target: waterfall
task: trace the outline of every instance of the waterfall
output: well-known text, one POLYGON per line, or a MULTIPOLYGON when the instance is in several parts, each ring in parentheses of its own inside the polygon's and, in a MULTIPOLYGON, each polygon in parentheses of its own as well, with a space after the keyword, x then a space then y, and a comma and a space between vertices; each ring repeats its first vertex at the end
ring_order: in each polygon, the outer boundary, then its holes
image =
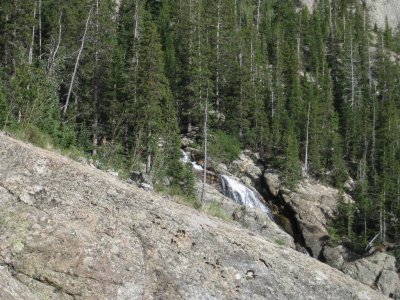
MULTIPOLYGON (((273 215, 269 208, 264 205, 258 197, 255 192, 241 183, 234 179, 230 177, 225 175, 221 175, 222 191, 223 194, 238 204, 247 207, 260 210, 264 212, 273 220, 273 215)), ((182 156, 179 160, 185 164, 189 163, 193 165, 193 169, 200 171, 204 168, 191 159, 190 153, 185 151, 181 149, 182 156)))
POLYGON ((222 190, 223 194, 227 197, 231 199, 238 204, 243 205, 247 207, 259 209, 268 214, 268 216, 273 220, 273 216, 270 210, 264 205, 253 191, 241 183, 226 175, 221 175, 222 190))
POLYGON ((182 154, 182 158, 181 156, 180 161, 186 164, 187 163, 191 163, 193 168, 196 170, 200 171, 203 170, 203 167, 198 164, 194 161, 191 160, 190 153, 188 152, 183 151, 181 148, 180 150, 182 154))

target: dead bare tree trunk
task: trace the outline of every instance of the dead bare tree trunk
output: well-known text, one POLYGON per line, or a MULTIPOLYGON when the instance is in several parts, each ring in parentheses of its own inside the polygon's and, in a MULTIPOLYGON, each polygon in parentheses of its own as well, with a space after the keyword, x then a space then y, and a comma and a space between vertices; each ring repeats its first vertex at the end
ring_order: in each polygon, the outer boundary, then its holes
POLYGON ((41 12, 42 8, 42 0, 38 0, 38 8, 39 26, 39 60, 41 59, 42 53, 42 16, 41 12))
POLYGON ((270 77, 269 81, 269 85, 271 93, 271 119, 274 119, 274 108, 275 96, 273 82, 272 84, 272 80, 270 77))
POLYGON ((239 36, 239 52, 238 56, 240 73, 240 88, 239 109, 240 118, 239 127, 239 137, 243 137, 243 132, 244 104, 244 91, 243 82, 244 78, 243 73, 243 38, 241 33, 242 29, 241 20, 241 10, 239 10, 240 12, 238 16, 236 5, 237 5, 236 0, 235 2, 235 17, 237 29, 236 29, 239 36))
MULTIPOLYGON (((194 25, 194 17, 192 5, 192 0, 189 0, 189 53, 188 62, 189 66, 191 66, 193 62, 192 52, 193 44, 193 39, 192 35, 195 30, 192 28, 196 25, 194 25)), ((187 132, 191 132, 192 130, 192 120, 191 111, 189 111, 187 123, 187 132)), ((192 82, 193 78, 189 76, 189 84, 192 82)))
POLYGON ((99 81, 98 77, 99 67, 98 69, 99 63, 99 33, 100 35, 99 28, 99 0, 96 0, 96 30, 95 35, 96 35, 94 44, 95 52, 94 75, 94 95, 93 93, 94 101, 94 112, 92 128, 93 130, 93 140, 92 138, 93 146, 92 155, 97 155, 98 138, 98 134, 99 128, 98 130, 99 106, 99 81))
POLYGON ((259 31, 260 19, 261 21, 260 12, 261 0, 258 0, 257 5, 257 10, 256 25, 257 32, 259 31))
POLYGON ((379 220, 380 230, 380 238, 382 243, 385 243, 386 239, 386 214, 385 210, 386 194, 386 190, 384 185, 383 197, 381 201, 380 208, 380 216, 379 220))
MULTIPOLYGON (((134 68, 134 77, 136 82, 137 79, 137 77, 139 62, 139 7, 138 0, 136 0, 135 3, 135 11, 134 15, 135 23, 134 30, 133 43, 134 53, 132 61, 134 68)), ((136 104, 137 100, 137 84, 135 82, 135 86, 133 87, 134 101, 136 104)))
POLYGON ((216 47, 216 80, 215 78, 216 86, 216 110, 219 111, 220 101, 220 64, 220 38, 221 18, 220 13, 221 5, 220 0, 218 0, 217 5, 217 20, 216 47))
POLYGON ((327 1, 329 2, 329 23, 330 33, 334 32, 333 31, 332 26, 332 4, 331 2, 332 0, 327 1))
POLYGON ((152 155, 151 146, 150 139, 151 141, 152 131, 150 127, 148 130, 147 139, 148 139, 147 154, 146 171, 147 174, 150 174, 151 170, 152 162, 152 155))
POLYGON ((81 46, 79 50, 75 64, 73 73, 72 75, 67 97, 66 102, 63 109, 63 115, 64 117, 68 108, 70 99, 72 92, 73 86, 75 79, 80 59, 81 56, 83 51, 86 39, 88 29, 92 12, 93 6, 91 6, 88 15, 85 26, 85 28, 81 43, 81 46))
MULTIPOLYGON (((29 50, 29 54, 28 61, 29 65, 31 65, 33 61, 33 50, 34 46, 35 30, 35 24, 33 24, 32 29, 32 33, 31 42, 29 50)), ((33 16, 33 20, 35 23, 36 15, 36 3, 35 1, 34 8, 33 16)))
POLYGON ((308 168, 309 170, 308 161, 308 157, 309 139, 309 134, 310 116, 311 102, 310 100, 308 106, 307 123, 306 139, 305 152, 304 169, 304 175, 307 176, 308 174, 308 168))
POLYGON ((351 34, 350 41, 350 50, 351 76, 351 106, 354 111, 355 105, 355 92, 356 88, 355 69, 354 51, 353 46, 353 40, 351 30, 350 31, 350 36, 351 34))
POLYGON ((59 25, 59 29, 57 45, 56 45, 55 49, 52 53, 52 55, 50 55, 48 65, 48 74, 51 76, 54 70, 55 62, 58 51, 61 43, 62 33, 62 25, 61 21, 62 21, 63 12, 61 10, 58 25, 59 25))
MULTIPOLYGON (((202 63, 202 57, 201 38, 201 16, 202 0, 199 0, 198 7, 198 13, 197 28, 198 48, 198 59, 197 57, 199 64, 199 72, 200 82, 202 82, 202 72, 203 68, 202 63)), ((203 87, 201 83, 199 86, 199 99, 200 103, 202 103, 202 99, 203 95, 202 96, 203 87)), ((191 126, 191 122, 189 122, 189 126, 191 126)))
POLYGON ((376 180, 376 172, 375 161, 375 157, 376 151, 375 153, 376 139, 376 83, 374 86, 374 95, 372 96, 373 104, 373 116, 372 135, 372 143, 371 156, 371 160, 373 175, 374 185, 375 187, 377 183, 376 180))
POLYGON ((16 64, 17 64, 16 60, 16 56, 14 52, 16 50, 15 48, 16 46, 14 42, 17 38, 17 22, 18 0, 14 0, 13 10, 11 16, 12 21, 13 19, 12 38, 8 43, 13 46, 11 46, 14 51, 11 51, 12 74, 11 77, 14 77, 16 73, 16 64))
POLYGON ((203 177, 203 181, 201 197, 201 203, 203 203, 204 199, 204 193, 206 181, 207 173, 207 146, 208 138, 207 134, 208 118, 208 104, 209 86, 209 82, 207 82, 207 90, 205 108, 205 112, 204 131, 204 162, 203 177))

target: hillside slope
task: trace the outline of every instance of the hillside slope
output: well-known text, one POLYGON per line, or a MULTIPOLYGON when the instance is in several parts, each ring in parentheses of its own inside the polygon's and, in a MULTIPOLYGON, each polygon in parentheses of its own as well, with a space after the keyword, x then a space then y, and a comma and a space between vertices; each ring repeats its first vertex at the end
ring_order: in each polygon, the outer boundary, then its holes
POLYGON ((338 271, 298 252, 265 239, 246 230, 205 215, 197 211, 169 201, 161 196, 126 184, 107 174, 48 151, 40 149, 0 134, 0 299, 385 299, 381 295, 338 271))

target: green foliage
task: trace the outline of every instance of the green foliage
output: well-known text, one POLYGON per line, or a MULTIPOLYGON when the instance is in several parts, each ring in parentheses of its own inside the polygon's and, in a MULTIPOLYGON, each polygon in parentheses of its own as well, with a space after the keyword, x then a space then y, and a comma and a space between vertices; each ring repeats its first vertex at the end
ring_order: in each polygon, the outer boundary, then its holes
POLYGON ((26 124, 26 125, 22 127, 18 127, 11 131, 12 134, 17 138, 28 142, 40 147, 49 149, 53 148, 54 144, 54 139, 48 134, 42 131, 37 127, 33 125, 29 124, 26 124))
POLYGON ((219 130, 210 136, 211 142, 210 140, 209 146, 210 156, 217 160, 224 162, 230 162, 234 160, 239 156, 241 149, 241 145, 238 139, 234 136, 219 130))
POLYGON ((333 246, 338 246, 341 242, 341 235, 338 231, 337 227, 335 225, 331 226, 333 225, 329 226, 328 227, 329 241, 329 243, 333 246))
POLYGON ((12 112, 20 125, 25 130, 32 131, 32 128, 36 128, 44 133, 49 135, 56 141, 60 132, 60 118, 57 92, 58 84, 55 79, 47 77, 43 69, 39 68, 23 63, 16 69, 16 73, 10 82, 10 97, 13 104, 12 108, 12 112))
POLYGON ((72 147, 76 146, 77 142, 76 137, 76 133, 73 127, 67 124, 61 124, 60 130, 58 132, 57 146, 61 148, 62 149, 68 149, 72 147))
POLYGON ((94 158, 99 160, 100 164, 103 166, 102 169, 107 170, 111 169, 117 171, 120 178, 128 179, 130 174, 130 170, 128 169, 128 165, 126 161, 126 157, 123 152, 123 146, 119 144, 115 145, 105 144, 98 148, 97 154, 94 158))
POLYGON ((190 198, 196 198, 195 183, 195 176, 192 170, 192 165, 189 163, 184 165, 178 160, 172 160, 170 163, 168 173, 166 173, 167 178, 172 178, 171 184, 175 189, 179 189, 181 192, 183 194, 190 198))
POLYGON ((286 244, 286 242, 284 240, 278 239, 274 241, 276 242, 275 243, 280 246, 285 246, 286 244))
POLYGON ((196 209, 199 210, 202 206, 199 200, 194 196, 188 195, 184 192, 182 190, 179 186, 175 185, 174 185, 167 187, 163 185, 156 185, 156 191, 159 192, 164 193, 166 194, 174 197, 174 200, 180 203, 196 209))
POLYGON ((2 84, 1 77, 0 79, 0 130, 4 128, 7 124, 9 121, 9 110, 8 103, 5 92, 4 93, 4 88, 2 84))
POLYGON ((390 252, 388 253, 391 255, 395 257, 396 259, 396 266, 399 270, 400 268, 400 249, 397 245, 397 248, 390 252))
POLYGON ((61 152, 61 154, 70 158, 76 161, 83 161, 81 160, 87 161, 89 158, 88 154, 83 151, 82 148, 76 147, 77 146, 73 146, 65 149, 63 147, 60 152, 61 152))
POLYGON ((299 148, 296 136, 293 127, 289 125, 289 130, 288 130, 286 139, 287 139, 286 143, 285 156, 283 164, 283 168, 282 177, 286 185, 293 189, 298 181, 301 177, 301 165, 299 159, 299 148))

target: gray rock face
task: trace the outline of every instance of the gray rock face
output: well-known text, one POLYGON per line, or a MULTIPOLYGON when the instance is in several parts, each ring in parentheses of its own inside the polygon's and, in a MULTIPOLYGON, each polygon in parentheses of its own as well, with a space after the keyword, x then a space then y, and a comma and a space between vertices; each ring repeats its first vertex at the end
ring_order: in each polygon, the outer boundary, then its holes
POLYGON ((323 250, 323 257, 328 265, 338 269, 341 269, 347 261, 353 260, 357 257, 342 245, 340 245, 335 247, 325 246, 323 250))
MULTIPOLYGON (((371 25, 373 26, 376 24, 378 28, 385 29, 386 19, 387 18, 388 23, 391 28, 396 29, 400 22, 400 1, 396 0, 359 0, 366 3, 369 10, 369 14, 371 25)), ((313 10, 314 6, 316 2, 315 0, 300 0, 303 5, 309 8, 309 10, 313 10)))
POLYGON ((312 10, 315 3, 315 0, 300 0, 302 4, 308 8, 310 10, 312 10))
POLYGON ((396 290, 393 296, 394 299, 399 300, 400 300, 400 285, 396 290))
POLYGON ((0 135, 0 299, 7 299, 316 299, 385 299, 382 295, 338 271, 287 247, 270 242, 260 235, 167 200, 161 196, 124 183, 110 175, 75 162, 48 151, 39 149, 0 135), (28 194, 30 201, 20 201, 21 194, 28 194), (36 186, 43 187, 37 191, 36 186))
MULTIPOLYGON (((204 198, 205 205, 213 205, 217 204, 226 215, 233 218, 233 221, 243 227, 262 236, 267 240, 273 243, 283 244, 295 249, 294 238, 284 231, 263 211, 248 208, 244 210, 242 206, 235 203, 230 199, 224 196, 212 186, 206 183, 204 198)), ((196 186, 199 196, 201 193, 202 183, 198 181, 196 186)))
POLYGON ((229 171, 236 176, 240 178, 245 182, 249 180, 246 180, 246 177, 250 179, 250 182, 255 182, 260 178, 263 173, 260 166, 256 165, 257 154, 255 154, 249 151, 245 151, 240 154, 238 159, 232 162, 232 165, 229 171))
MULTIPOLYGON (((339 192, 338 190, 307 179, 300 182, 295 191, 291 191, 281 186, 278 175, 274 172, 266 171, 264 174, 264 179, 271 194, 276 197, 281 192, 283 203, 294 212, 294 217, 304 238, 306 246, 311 250, 313 257, 318 258, 325 243, 329 239, 328 230, 328 222, 336 216, 339 200, 339 192)), ((344 193, 345 201, 352 201, 351 197, 344 193)))
POLYGON ((394 257, 384 253, 377 253, 375 255, 355 261, 344 266, 343 271, 355 279, 367 285, 377 289, 387 296, 391 295, 392 296, 396 294, 396 290, 400 288, 400 280, 398 275, 396 272, 395 258, 394 257))
POLYGON ((279 193, 280 189, 280 186, 281 182, 280 182, 278 173, 272 170, 267 170, 265 171, 263 177, 264 177, 264 181, 269 190, 270 194, 275 197, 277 197, 279 193))
POLYGON ((383 29, 385 28, 386 20, 387 18, 388 23, 391 28, 396 29, 400 22, 400 1, 396 0, 365 0, 365 2, 369 8, 370 13, 370 17, 372 25, 376 24, 379 28, 383 29))

